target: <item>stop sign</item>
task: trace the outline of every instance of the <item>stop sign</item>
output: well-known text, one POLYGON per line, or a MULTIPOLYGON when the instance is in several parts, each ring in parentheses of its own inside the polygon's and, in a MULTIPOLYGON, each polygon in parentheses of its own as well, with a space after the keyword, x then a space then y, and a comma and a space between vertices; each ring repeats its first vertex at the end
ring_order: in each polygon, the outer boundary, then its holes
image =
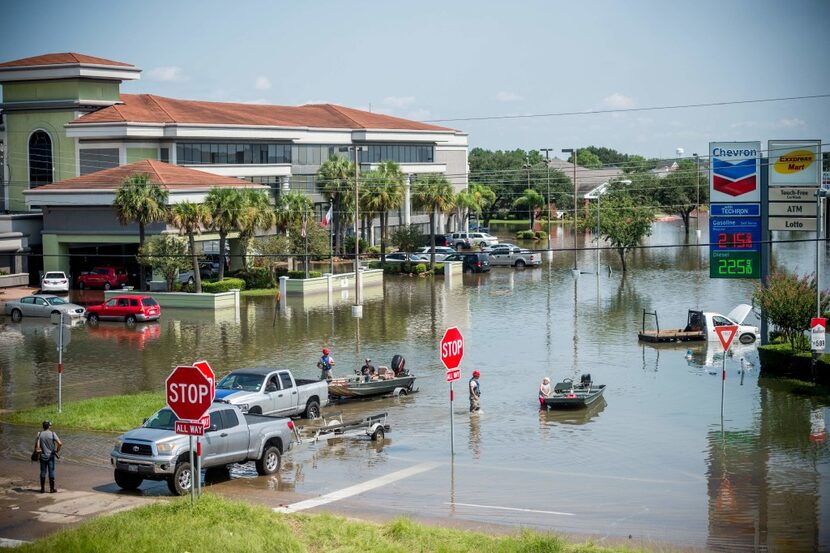
POLYGON ((193 366, 177 366, 166 380, 166 394, 167 404, 180 420, 199 420, 209 409, 213 400, 212 395, 211 383, 201 370, 193 366))
POLYGON ((464 352, 463 345, 463 337, 457 327, 452 327, 446 330, 440 344, 440 356, 442 362, 448 370, 456 369, 460 364, 464 352))
POLYGON ((211 402, 215 397, 215 376, 214 372, 208 362, 203 360, 204 361, 198 361, 192 364, 200 370, 209 381, 211 385, 211 402))

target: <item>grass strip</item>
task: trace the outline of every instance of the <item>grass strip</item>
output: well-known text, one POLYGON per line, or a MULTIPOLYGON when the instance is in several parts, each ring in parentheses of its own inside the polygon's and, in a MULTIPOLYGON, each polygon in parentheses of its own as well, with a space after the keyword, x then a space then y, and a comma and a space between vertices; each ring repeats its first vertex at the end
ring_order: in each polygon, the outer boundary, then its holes
POLYGON ((267 288, 265 289, 259 289, 243 290, 240 292, 240 296, 247 297, 259 297, 263 296, 274 297, 278 294, 278 288, 267 288))
POLYGON ((577 553, 619 553, 645 550, 623 547, 603 547, 588 543, 574 544, 552 535, 526 531, 507 536, 495 536, 476 532, 428 526, 403 518, 384 524, 349 520, 328 514, 316 515, 281 515, 265 507, 225 499, 207 492, 192 509, 188 498, 166 501, 120 513, 99 517, 73 529, 64 530, 44 539, 20 547, 17 551, 28 552, 94 553, 116 551, 172 553, 193 552, 201 553, 239 551, 248 553, 277 551, 295 553, 326 551, 349 552, 420 552, 577 553))
POLYGON ((144 419, 165 405, 164 393, 159 392, 144 392, 136 394, 109 396, 62 403, 62 413, 58 414, 56 404, 17 411, 3 412, 0 416, 0 420, 15 424, 40 426, 43 420, 51 420, 57 431, 68 429, 117 432, 130 430, 140 425, 144 419))

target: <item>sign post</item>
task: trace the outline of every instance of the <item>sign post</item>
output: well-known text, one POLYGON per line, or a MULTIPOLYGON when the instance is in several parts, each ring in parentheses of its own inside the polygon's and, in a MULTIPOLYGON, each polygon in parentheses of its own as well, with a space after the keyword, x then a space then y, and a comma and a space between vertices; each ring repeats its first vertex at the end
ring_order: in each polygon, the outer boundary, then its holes
POLYGON ((715 331, 724 350, 722 369, 722 383, 721 406, 721 418, 723 417, 724 397, 725 380, 726 376, 725 369, 725 362, 727 353, 735 336, 738 331, 738 326, 733 325, 715 326, 715 331))
POLYGON ((464 353, 464 340, 462 335, 457 327, 450 327, 445 332, 440 343, 440 358, 447 370, 447 380, 450 385, 450 423, 451 445, 451 456, 454 456, 454 437, 453 414, 453 404, 454 398, 453 381, 460 379, 460 371, 459 366, 464 353))
MULTIPOLYGON (((211 401, 215 398, 215 376, 214 372, 207 361, 204 360, 193 363, 211 383, 211 389, 210 393, 211 401)), ((201 466, 201 444, 199 436, 204 434, 196 434, 196 472, 199 476, 197 494, 201 495, 202 491, 201 466)), ((210 427, 209 417, 205 416, 202 419, 204 430, 210 427)))
POLYGON ((189 434, 189 457, 191 473, 191 502, 195 505, 196 490, 200 476, 195 467, 193 435, 202 435, 205 427, 202 418, 209 409, 215 393, 211 371, 206 375, 210 368, 205 362, 206 367, 188 366, 177 366, 168 377, 165 384, 167 404, 179 420, 175 424, 176 433, 189 434))

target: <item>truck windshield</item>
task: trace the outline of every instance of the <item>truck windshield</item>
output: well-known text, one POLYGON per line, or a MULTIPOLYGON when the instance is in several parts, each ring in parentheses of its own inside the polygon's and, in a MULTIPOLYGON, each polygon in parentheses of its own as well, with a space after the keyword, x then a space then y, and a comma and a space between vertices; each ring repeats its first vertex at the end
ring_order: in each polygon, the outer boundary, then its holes
POLYGON ((177 419, 176 415, 170 409, 166 408, 160 410, 147 420, 143 427, 147 428, 173 430, 177 419))
POLYGON ((259 391, 264 380, 264 375, 260 375, 245 373, 230 373, 218 383, 217 388, 222 389, 234 390, 253 391, 251 392, 259 391))

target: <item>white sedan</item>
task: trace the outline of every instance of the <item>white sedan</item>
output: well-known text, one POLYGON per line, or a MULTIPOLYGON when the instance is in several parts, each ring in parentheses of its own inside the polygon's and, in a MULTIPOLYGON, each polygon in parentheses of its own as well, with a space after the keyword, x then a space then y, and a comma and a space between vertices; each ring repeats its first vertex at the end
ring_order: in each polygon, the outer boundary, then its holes
POLYGON ((407 254, 403 252, 393 252, 385 256, 386 263, 402 263, 407 262, 417 263, 429 261, 429 257, 419 253, 413 253, 407 254))
POLYGON ((45 274, 41 282, 41 292, 69 292, 69 280, 67 276, 64 272, 50 271, 45 274))
MULTIPOLYGON (((444 261, 447 256, 457 253, 456 250, 450 247, 436 246, 435 249, 435 256, 436 262, 440 262, 444 261)), ((429 246, 426 246, 417 251, 418 254, 424 256, 428 261, 430 257, 431 249, 429 246)))

